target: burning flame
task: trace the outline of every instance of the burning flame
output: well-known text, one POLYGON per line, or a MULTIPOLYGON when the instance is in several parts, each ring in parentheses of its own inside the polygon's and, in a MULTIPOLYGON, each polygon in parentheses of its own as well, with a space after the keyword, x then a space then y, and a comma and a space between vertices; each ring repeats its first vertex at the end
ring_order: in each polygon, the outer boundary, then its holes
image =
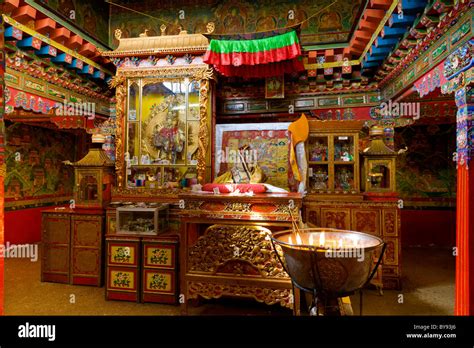
POLYGON ((297 231, 296 236, 296 241, 298 245, 302 245, 302 243, 303 245, 302 240, 300 235, 297 231))
POLYGON ((290 244, 294 244, 293 243, 292 239, 291 234, 288 239, 288 243, 290 244))
POLYGON ((320 235, 319 241, 319 245, 322 247, 326 246, 325 245, 325 232, 322 232, 320 235))
POLYGON ((313 235, 314 234, 310 233, 309 240, 309 245, 313 245, 313 235))

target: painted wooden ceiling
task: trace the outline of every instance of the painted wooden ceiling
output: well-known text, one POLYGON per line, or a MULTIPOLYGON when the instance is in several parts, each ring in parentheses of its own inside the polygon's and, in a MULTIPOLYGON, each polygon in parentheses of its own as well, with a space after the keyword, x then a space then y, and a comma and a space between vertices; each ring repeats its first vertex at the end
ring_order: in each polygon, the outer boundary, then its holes
MULTIPOLYGON (((110 13, 109 46, 116 46, 113 36, 114 29, 121 29, 123 37, 137 37, 148 28, 148 36, 159 35, 159 26, 166 22, 167 34, 179 33, 180 28, 192 33, 204 32, 208 22, 215 21, 217 33, 253 32, 278 28, 302 22, 301 34, 306 70, 304 78, 311 84, 321 85, 321 91, 339 89, 379 88, 379 82, 386 82, 399 62, 409 54, 454 5, 454 0, 319 0, 265 0, 256 2, 228 0, 159 0, 155 1, 121 0, 111 0, 134 11, 111 5, 110 13), (148 17, 136 12, 144 12, 148 17)), ((31 6, 31 0, 6 0, 5 11, 15 21, 48 38, 59 44, 60 57, 48 57, 48 45, 43 41, 39 50, 34 48, 29 41, 32 35, 27 33, 19 40, 10 37, 10 42, 21 41, 16 47, 33 49, 39 57, 49 58, 53 62, 72 69, 84 77, 97 82, 108 79, 106 71, 114 70, 109 60, 101 55, 101 45, 60 21, 53 19, 31 6), (90 64, 74 65, 74 61, 61 61, 66 56, 60 47, 64 47, 97 64, 93 69, 90 64)), ((91 4, 107 6, 106 1, 83 0, 91 4)), ((76 0, 61 2, 75 4, 76 0)), ((50 1, 59 5, 61 1, 50 1)))

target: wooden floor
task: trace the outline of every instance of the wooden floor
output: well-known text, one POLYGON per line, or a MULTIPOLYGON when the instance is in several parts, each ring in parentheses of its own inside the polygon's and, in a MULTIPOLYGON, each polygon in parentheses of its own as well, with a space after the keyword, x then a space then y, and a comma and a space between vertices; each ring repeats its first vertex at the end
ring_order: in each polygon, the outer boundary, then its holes
MULTIPOLYGON (((5 315, 177 315, 181 314, 178 306, 154 304, 141 304, 119 301, 105 301, 104 288, 77 286, 40 282, 40 263, 24 259, 5 259, 5 315)), ((454 310, 454 281, 455 261, 449 249, 439 249, 408 248, 402 252, 403 268, 403 291, 387 291, 381 296, 374 290, 364 290, 363 315, 452 315, 454 310)), ((189 314, 194 315, 281 315, 286 316, 293 315, 291 311, 280 306, 267 306, 254 301, 242 300, 221 299, 219 300, 205 301, 199 307, 190 307, 189 314)), ((358 296, 353 296, 351 300, 355 315, 359 313, 358 296)))

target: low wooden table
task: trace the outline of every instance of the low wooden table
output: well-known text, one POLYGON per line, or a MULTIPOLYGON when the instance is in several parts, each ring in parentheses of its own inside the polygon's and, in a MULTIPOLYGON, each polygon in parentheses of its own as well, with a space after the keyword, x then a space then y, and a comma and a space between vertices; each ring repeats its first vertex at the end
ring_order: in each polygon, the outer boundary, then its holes
POLYGON ((296 193, 274 194, 257 194, 253 196, 235 196, 228 194, 205 194, 190 193, 179 195, 181 214, 180 265, 180 276, 181 294, 185 296, 181 302, 183 315, 187 313, 187 304, 190 299, 196 299, 200 296, 206 299, 217 298, 224 296, 251 298, 270 305, 278 303, 286 308, 293 308, 293 300, 291 280, 283 269, 274 252, 269 236, 271 232, 291 228, 290 209, 294 218, 298 216, 302 203, 302 196, 296 193))

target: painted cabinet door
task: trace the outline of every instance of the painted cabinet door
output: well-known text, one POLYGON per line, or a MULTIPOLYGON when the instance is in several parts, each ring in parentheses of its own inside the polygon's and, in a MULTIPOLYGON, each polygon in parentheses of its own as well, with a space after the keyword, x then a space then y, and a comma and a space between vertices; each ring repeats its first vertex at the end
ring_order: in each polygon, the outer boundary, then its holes
POLYGON ((101 253, 103 233, 103 216, 99 215, 73 215, 71 219, 71 270, 72 284, 89 285, 101 286, 102 276, 101 272, 102 266, 102 260, 101 253))
POLYGON ((41 279, 46 282, 69 283, 69 265, 70 243, 70 216, 67 214, 43 213, 42 218, 42 256, 41 279))

